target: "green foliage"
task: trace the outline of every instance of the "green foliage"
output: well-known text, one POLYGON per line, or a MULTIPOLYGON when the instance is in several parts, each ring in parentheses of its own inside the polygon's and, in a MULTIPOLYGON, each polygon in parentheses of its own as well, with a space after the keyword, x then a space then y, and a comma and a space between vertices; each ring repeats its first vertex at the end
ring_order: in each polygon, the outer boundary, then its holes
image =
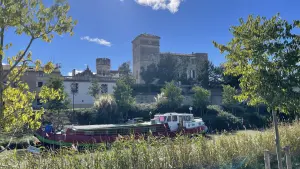
POLYGON ((148 84, 152 83, 155 79, 158 79, 158 84, 163 84, 166 82, 170 82, 173 80, 179 79, 178 78, 178 67, 180 66, 174 66, 179 64, 177 58, 173 56, 170 54, 165 54, 160 56, 160 59, 157 65, 153 63, 153 64, 148 65, 146 68, 142 67, 142 69, 140 73, 140 75, 147 85, 148 84))
POLYGON ((269 108, 274 109, 278 108, 284 112, 299 110, 300 100, 300 93, 294 91, 293 89, 300 81, 300 67, 298 66, 300 58, 300 49, 297 47, 300 43, 300 39, 298 35, 294 33, 299 26, 300 21, 296 20, 291 23, 280 18, 278 14, 269 19, 260 16, 254 17, 251 14, 246 21, 240 18, 240 25, 231 27, 230 30, 234 37, 227 45, 221 45, 214 42, 215 46, 220 49, 221 53, 226 53, 225 73, 234 76, 240 76, 240 86, 242 90, 241 94, 238 97, 239 101, 243 101, 247 100, 250 105, 255 105, 261 103, 266 104, 269 108))
POLYGON ((127 81, 122 78, 121 78, 116 82, 116 86, 114 86, 114 94, 113 94, 115 99, 118 106, 118 110, 123 113, 126 113, 126 117, 124 118, 127 118, 127 114, 130 109, 133 104, 134 106, 135 101, 132 95, 132 89, 130 84, 129 84, 125 82, 127 81))
POLYGON ((203 88, 207 88, 206 89, 210 87, 211 88, 220 86, 223 82, 223 69, 220 67, 215 66, 212 62, 208 61, 200 61, 197 65, 197 80, 203 88))
POLYGON ((238 104, 238 100, 235 99, 235 96, 238 95, 237 90, 234 88, 228 85, 223 85, 222 100, 222 104, 229 105, 233 105, 238 104))
POLYGON ((176 86, 174 81, 170 81, 172 82, 167 82, 163 88, 161 89, 161 93, 163 93, 163 96, 167 99, 160 104, 166 105, 170 108, 175 109, 181 106, 183 99, 182 92, 180 88, 176 86))
POLYGON ((142 67, 141 70, 140 75, 143 80, 144 80, 145 84, 151 84, 156 78, 160 78, 158 76, 158 69, 156 64, 153 63, 149 65, 148 64, 147 68, 142 67))
MULTIPOLYGON (((72 18, 67 15, 70 8, 65 0, 56 0, 52 6, 47 7, 39 0, 22 0, 18 1, 12 0, 2 0, 0 4, 0 56, 0 118, 1 124, 0 128, 7 131, 28 124, 30 128, 38 128, 40 124, 39 121, 44 111, 42 109, 38 111, 34 112, 32 108, 32 103, 37 93, 29 91, 28 85, 20 81, 20 77, 24 75, 30 63, 35 65, 37 70, 41 70, 41 61, 37 60, 33 62, 31 53, 29 50, 33 42, 38 39, 41 39, 46 42, 51 42, 54 36, 54 33, 60 34, 68 33, 73 34, 73 28, 76 23, 72 18), (8 51, 12 44, 9 40, 5 41, 5 32, 9 30, 14 32, 18 35, 24 35, 29 37, 29 41, 24 50, 19 51, 15 56, 7 57, 7 61, 9 65, 9 70, 3 71, 3 60, 6 56, 4 51, 8 51), (2 82, 6 80, 8 81, 6 86, 2 82), (10 87, 17 83, 16 87, 10 87), (3 42, 9 42, 6 44, 3 42)), ((60 94, 44 86, 39 96, 44 98, 44 100, 55 99, 60 94)), ((51 73, 55 66, 52 63, 48 63, 42 67, 45 73, 51 73)))
POLYGON ((205 109, 208 104, 209 104, 210 100, 210 91, 207 90, 201 87, 197 86, 196 86, 192 89, 194 93, 193 96, 193 105, 196 109, 200 110, 198 109, 205 109))
MULTIPOLYGON (((16 168, 29 169, 38 167, 43 168, 78 169, 79 168, 108 168, 121 169, 125 168, 154 169, 158 168, 163 169, 167 168, 186 169, 211 168, 224 168, 259 169, 264 168, 264 151, 267 150, 274 153, 274 132, 270 130, 265 130, 264 132, 256 131, 242 131, 235 133, 223 133, 216 135, 212 135, 213 140, 202 137, 191 138, 184 136, 179 136, 173 139, 156 139, 152 137, 145 139, 142 137, 138 140, 130 139, 126 141, 121 140, 112 144, 110 149, 106 149, 103 145, 99 145, 97 151, 85 151, 80 153, 64 150, 44 152, 42 156, 38 156, 27 153, 20 155, 17 153, 9 152, 1 157, 0 164, 6 168, 16 168)), ((282 138, 283 145, 290 145, 291 149, 293 168, 298 168, 299 160, 298 155, 300 151, 299 136, 300 138, 300 126, 298 122, 291 125, 283 125, 279 127, 282 138)), ((277 168, 275 161, 275 156, 271 155, 271 168, 277 168)))
POLYGON ((96 79, 93 79, 91 82, 91 86, 89 86, 88 90, 88 94, 96 99, 98 97, 101 90, 101 87, 96 79))
POLYGON ((131 73, 130 64, 130 62, 124 62, 126 63, 122 63, 120 67, 118 68, 118 72, 119 72, 121 76, 128 75, 132 74, 131 73))
POLYGON ((241 118, 239 118, 230 113, 227 112, 223 110, 222 109, 220 106, 215 105, 211 105, 207 107, 208 111, 207 114, 208 114, 207 116, 203 116, 203 119, 211 131, 218 130, 216 131, 229 130, 233 130, 242 129, 242 122, 241 118))
POLYGON ((62 109, 67 109, 69 104, 70 104, 70 100, 68 100, 68 96, 66 92, 64 91, 64 87, 63 80, 61 77, 55 76, 50 76, 50 77, 47 82, 46 85, 48 88, 53 89, 58 92, 58 99, 50 100, 47 101, 47 109, 51 110, 52 111, 58 111, 58 112, 62 109))
POLYGON ((94 108, 95 108, 97 112, 97 117, 95 118, 99 119, 97 121, 101 120, 101 118, 106 117, 105 119, 106 123, 112 123, 116 122, 117 119, 120 118, 120 114, 117 114, 117 104, 115 99, 112 95, 106 94, 104 95, 102 95, 95 100, 94 104, 94 108))

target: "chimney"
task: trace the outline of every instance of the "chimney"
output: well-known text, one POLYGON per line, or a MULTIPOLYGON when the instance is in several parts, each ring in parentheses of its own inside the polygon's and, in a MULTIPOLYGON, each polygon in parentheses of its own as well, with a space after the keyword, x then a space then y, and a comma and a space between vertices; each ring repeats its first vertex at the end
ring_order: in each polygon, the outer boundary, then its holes
POLYGON ((76 70, 74 68, 72 71, 72 75, 74 78, 76 70))

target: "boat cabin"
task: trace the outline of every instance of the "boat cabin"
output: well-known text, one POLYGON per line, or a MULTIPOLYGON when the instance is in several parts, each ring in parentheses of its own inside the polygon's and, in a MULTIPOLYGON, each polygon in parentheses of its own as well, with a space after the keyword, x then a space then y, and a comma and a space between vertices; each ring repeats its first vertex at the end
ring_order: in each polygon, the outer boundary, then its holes
POLYGON ((195 128, 201 126, 205 125, 202 119, 200 118, 196 118, 195 120, 193 114, 177 113, 167 113, 165 114, 155 115, 153 119, 151 120, 151 124, 168 124, 170 128, 171 131, 176 131, 179 127, 183 127, 187 129, 195 128))

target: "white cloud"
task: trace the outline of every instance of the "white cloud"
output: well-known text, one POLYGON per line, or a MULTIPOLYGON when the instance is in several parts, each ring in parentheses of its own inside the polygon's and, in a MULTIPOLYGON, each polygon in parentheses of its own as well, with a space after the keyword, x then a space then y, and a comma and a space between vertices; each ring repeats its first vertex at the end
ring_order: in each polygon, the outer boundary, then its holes
POLYGON ((8 65, 8 63, 4 63, 6 62, 2 63, 2 65, 8 65))
POLYGON ((180 4, 182 0, 135 0, 136 2, 137 3, 141 5, 153 7, 151 8, 155 10, 163 9, 167 9, 172 13, 176 13, 179 9, 180 4))
POLYGON ((110 47, 112 45, 111 42, 106 41, 108 40, 96 38, 90 38, 89 36, 85 36, 80 38, 82 39, 80 40, 88 40, 86 41, 97 43, 97 44, 106 46, 110 47))
MULTIPOLYGON (((75 70, 75 74, 77 74, 83 72, 82 70, 75 70)), ((68 72, 68 76, 72 76, 72 72, 68 72)))

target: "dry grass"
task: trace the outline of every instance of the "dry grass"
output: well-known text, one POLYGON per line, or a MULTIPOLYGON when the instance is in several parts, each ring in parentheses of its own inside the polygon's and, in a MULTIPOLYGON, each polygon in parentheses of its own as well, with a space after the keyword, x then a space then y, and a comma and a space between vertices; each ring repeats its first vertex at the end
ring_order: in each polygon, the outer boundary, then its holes
MULTIPOLYGON (((211 140, 201 137, 191 139, 186 137, 178 137, 174 140, 166 139, 159 139, 151 138, 147 140, 142 140, 119 141, 113 144, 111 150, 106 150, 105 147, 99 147, 99 151, 80 153, 81 154, 63 150, 57 153, 44 153, 39 156, 35 156, 27 154, 20 158, 14 153, 0 157, 0 167, 9 168, 24 168, 32 169, 37 168, 72 169, 83 169, 87 168, 96 169, 106 168, 111 169, 139 169, 180 168, 184 169, 213 168, 248 168, 255 169, 264 167, 263 160, 263 151, 267 149, 275 152, 274 135, 272 130, 268 130, 263 132, 254 131, 250 133, 248 132, 240 132, 233 134, 222 134, 211 140)), ((296 158, 300 151, 300 123, 297 122, 292 125, 281 125, 280 130, 281 140, 282 146, 290 145, 293 156, 293 160, 294 168, 298 168, 298 164, 299 158, 296 158)), ((275 156, 272 156, 272 168, 276 168, 275 156)))

